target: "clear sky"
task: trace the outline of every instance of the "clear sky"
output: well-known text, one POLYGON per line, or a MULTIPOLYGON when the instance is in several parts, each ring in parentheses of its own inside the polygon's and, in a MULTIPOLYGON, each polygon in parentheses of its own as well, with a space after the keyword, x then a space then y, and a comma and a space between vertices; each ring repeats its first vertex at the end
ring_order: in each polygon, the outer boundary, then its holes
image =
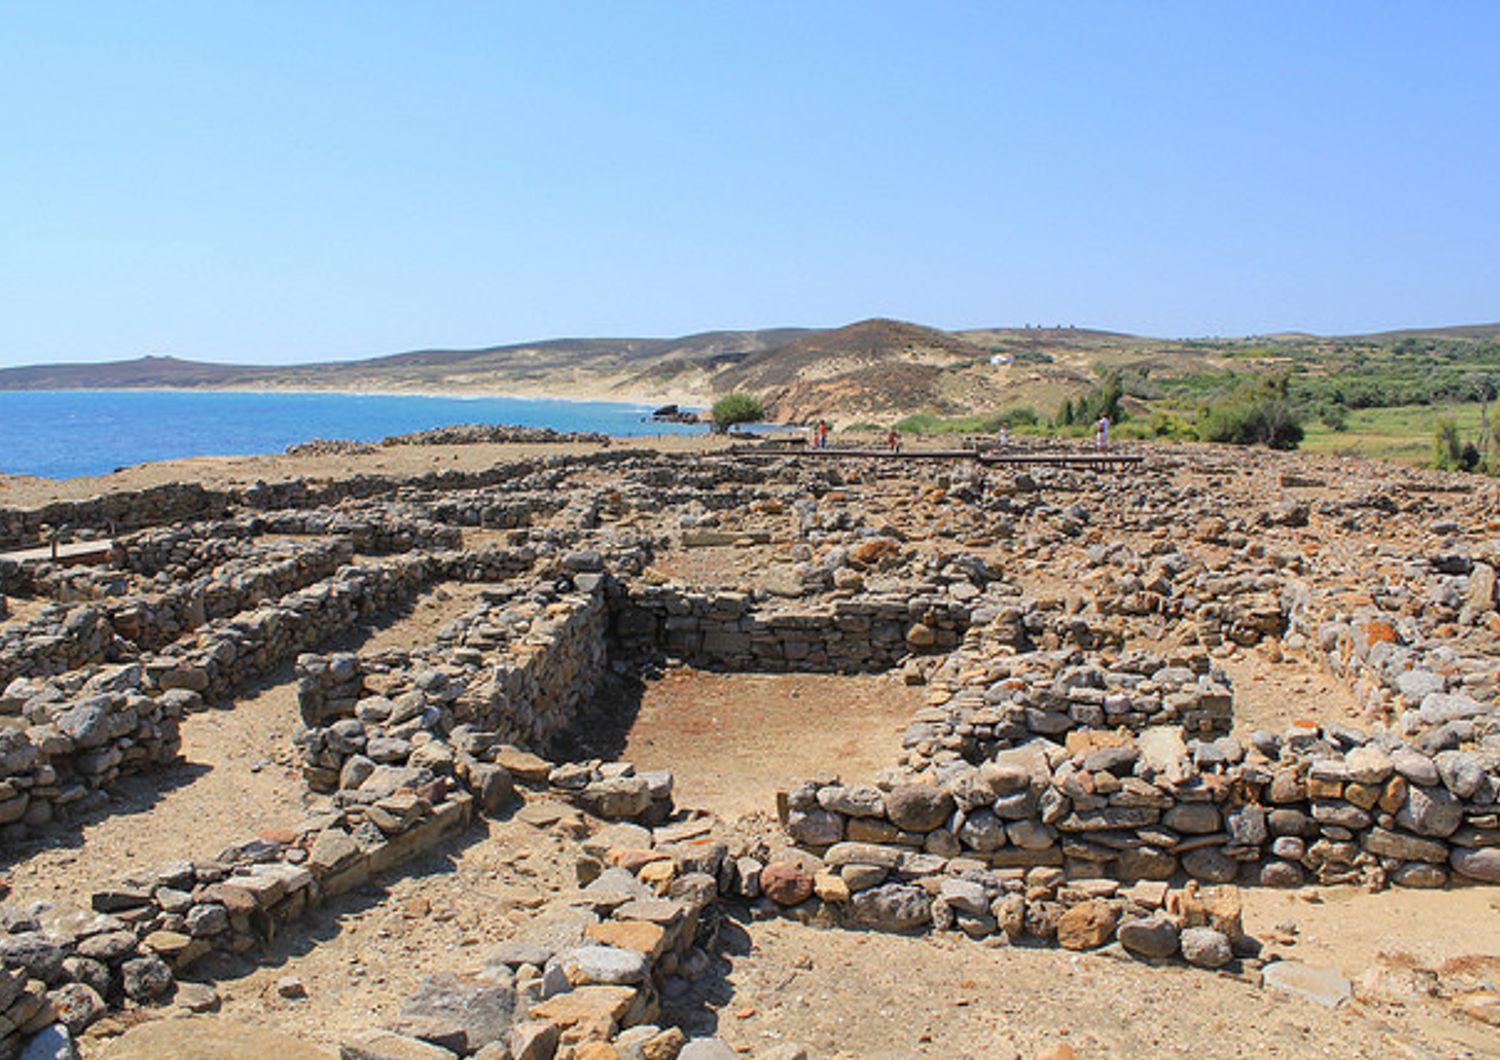
POLYGON ((1067 322, 1169 336, 1239 334, 1285 329, 1343 332, 1500 319, 1500 2, 1193 2, 727 3, 195 0, 0 1, 0 365, 144 355, 274 363, 582 335, 674 335, 717 328, 839 324, 881 314, 946 327, 1067 322))

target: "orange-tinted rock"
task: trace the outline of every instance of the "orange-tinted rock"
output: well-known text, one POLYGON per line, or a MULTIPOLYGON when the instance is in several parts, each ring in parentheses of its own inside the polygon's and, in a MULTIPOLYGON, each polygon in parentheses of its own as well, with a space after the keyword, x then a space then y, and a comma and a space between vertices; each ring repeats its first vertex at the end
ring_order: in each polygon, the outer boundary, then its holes
POLYGON ((1080 903, 1067 910, 1057 921, 1057 937, 1059 945, 1066 949, 1079 950, 1096 948, 1105 944, 1112 936, 1118 921, 1118 912, 1107 902, 1097 899, 1080 903))
POLYGON ((813 878, 792 863, 774 862, 762 869, 760 880, 762 893, 780 905, 791 906, 806 900, 813 892, 813 878))

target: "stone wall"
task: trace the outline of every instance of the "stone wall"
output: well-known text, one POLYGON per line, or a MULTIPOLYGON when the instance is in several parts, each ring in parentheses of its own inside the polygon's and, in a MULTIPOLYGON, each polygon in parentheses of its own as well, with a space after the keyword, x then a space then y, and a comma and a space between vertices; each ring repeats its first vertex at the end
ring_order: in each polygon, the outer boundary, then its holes
POLYGON ((179 746, 178 723, 183 714, 226 696, 372 615, 398 604, 432 581, 450 578, 483 581, 498 580, 530 567, 535 557, 529 550, 496 549, 398 557, 386 563, 345 566, 335 575, 250 611, 205 624, 190 641, 175 642, 158 653, 144 653, 136 663, 102 670, 81 668, 53 677, 17 678, 0 695, 0 841, 14 842, 62 812, 93 806, 119 777, 174 761, 179 746))
POLYGON ((361 775, 381 764, 440 765, 446 772, 472 761, 493 760, 493 753, 505 743, 540 749, 577 723, 605 669, 608 608, 604 583, 595 583, 591 591, 559 592, 543 583, 496 589, 491 600, 448 624, 429 647, 364 656, 304 654, 297 659, 299 707, 305 726, 296 738, 304 756, 304 776, 313 791, 333 791, 358 785, 361 775))
POLYGON ((323 813, 273 838, 257 838, 233 845, 209 859, 176 861, 135 875, 90 897, 92 912, 49 910, 38 916, 0 906, 0 1046, 0 1056, 14 1056, 28 1036, 57 1021, 77 1034, 110 1009, 161 1000, 174 991, 176 974, 213 952, 249 954, 310 910, 460 833, 472 817, 472 798, 428 776, 427 782, 412 788, 406 776, 383 778, 384 787, 370 786, 363 801, 323 813))
POLYGON ((165 574, 174 580, 184 580, 209 570, 231 559, 245 555, 254 546, 250 540, 253 535, 249 525, 243 521, 226 519, 178 526, 154 527, 115 538, 115 549, 119 566, 132 573, 148 576, 165 574))
POLYGON ((1151 728, 1139 733, 1077 730, 1062 744, 1041 737, 997 752, 977 765, 959 759, 922 775, 893 770, 872 784, 843 784, 831 777, 812 779, 783 794, 780 807, 789 836, 821 861, 805 869, 833 920, 903 930, 951 923, 956 910, 970 919, 960 925, 971 934, 1052 935, 1068 903, 1027 897, 1029 875, 1037 869, 1060 869, 1057 880, 1109 882, 1072 885, 1082 901, 1114 897, 1124 884, 1187 877, 1202 884, 1250 883, 1273 886, 1358 881, 1377 886, 1440 887, 1455 879, 1500 883, 1500 759, 1481 750, 1426 753, 1386 733, 1371 737, 1350 729, 1295 726, 1283 734, 1257 733, 1248 748, 1231 738, 1185 742, 1178 728, 1151 728))
POLYGON ((509 483, 525 483, 529 477, 556 468, 582 468, 626 463, 645 454, 637 449, 506 461, 478 471, 440 470, 417 476, 358 475, 329 482, 296 479, 225 490, 209 489, 198 484, 172 483, 140 490, 118 492, 85 500, 56 502, 36 509, 0 509, 0 549, 37 544, 42 527, 81 529, 118 534, 149 527, 221 518, 235 508, 257 511, 329 508, 343 501, 397 495, 405 491, 436 491, 474 490, 509 483))
POLYGON ((221 516, 230 502, 227 494, 192 483, 169 483, 136 491, 122 491, 80 501, 55 502, 36 509, 0 509, 0 547, 22 547, 37 544, 43 527, 80 529, 84 528, 112 532, 122 532, 149 526, 187 522, 221 516))
POLYGON ((35 592, 35 584, 31 571, 23 564, 15 560, 0 558, 0 598, 6 595, 19 596, 32 596, 35 592))
POLYGON ((271 598, 280 597, 329 576, 353 556, 347 540, 258 549, 255 554, 223 563, 211 573, 157 594, 102 600, 84 605, 48 607, 31 622, 7 628, 0 636, 0 686, 17 677, 62 673, 98 662, 130 658, 137 652, 157 650, 211 620, 232 616, 271 598))
MULTIPOLYGON (((1364 712, 1372 718, 1392 714, 1403 732, 1410 734, 1455 723, 1459 740, 1464 737, 1466 720, 1491 712, 1500 702, 1500 666, 1493 656, 1464 653, 1447 639, 1435 636, 1414 617, 1367 603, 1346 611, 1303 583, 1292 590, 1290 629, 1318 665, 1347 683, 1364 712)), ((1493 600, 1494 582, 1487 579, 1477 584, 1493 600)))
POLYGON ((175 759, 180 746, 178 724, 185 711, 197 701, 196 693, 177 692, 155 698, 146 695, 140 666, 129 665, 98 673, 78 689, 76 696, 66 700, 42 693, 23 699, 14 690, 0 699, 0 713, 20 724, 0 727, 0 838, 8 844, 49 823, 60 808, 97 806, 100 793, 120 777, 158 767, 175 759))
POLYGON ((946 596, 921 594, 908 597, 861 596, 827 603, 764 607, 746 594, 734 592, 693 592, 674 585, 634 587, 614 619, 614 632, 624 650, 661 651, 697 666, 713 669, 813 672, 879 672, 894 668, 910 653, 932 653, 955 648, 969 624, 971 607, 946 596))

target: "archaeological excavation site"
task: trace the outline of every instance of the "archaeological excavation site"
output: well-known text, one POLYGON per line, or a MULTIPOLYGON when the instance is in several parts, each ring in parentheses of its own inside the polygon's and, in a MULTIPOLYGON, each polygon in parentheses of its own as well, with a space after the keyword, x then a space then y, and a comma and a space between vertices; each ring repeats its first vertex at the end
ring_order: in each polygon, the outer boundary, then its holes
POLYGON ((1477 476, 1265 451, 1140 445, 1138 463, 1002 462, 716 447, 674 451, 561 437, 526 452, 459 461, 434 444, 432 471, 390 472, 370 453, 327 451, 344 473, 305 474, 289 455, 275 474, 233 482, 169 481, 0 511, 0 1057, 339 1057, 360 1060, 715 1057, 1500 1056, 1500 614, 1500 488, 1477 476))

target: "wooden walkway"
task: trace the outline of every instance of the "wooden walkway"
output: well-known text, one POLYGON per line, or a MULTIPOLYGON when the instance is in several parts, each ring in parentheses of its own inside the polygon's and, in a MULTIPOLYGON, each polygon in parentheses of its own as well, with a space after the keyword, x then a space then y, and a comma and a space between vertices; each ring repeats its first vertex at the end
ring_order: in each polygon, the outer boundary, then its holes
POLYGON ((909 449, 894 451, 884 448, 820 448, 805 446, 747 446, 733 445, 727 451, 733 456, 754 459, 782 459, 789 458, 942 461, 968 460, 977 461, 987 466, 1052 466, 1089 467, 1101 470, 1117 470, 1145 463, 1143 454, 1112 451, 1085 453, 1063 451, 1015 452, 995 448, 909 449))
POLYGON ((115 556, 114 540, 102 539, 97 540, 62 543, 0 553, 0 561, 10 561, 23 564, 28 563, 50 562, 65 566, 108 562, 115 556))

